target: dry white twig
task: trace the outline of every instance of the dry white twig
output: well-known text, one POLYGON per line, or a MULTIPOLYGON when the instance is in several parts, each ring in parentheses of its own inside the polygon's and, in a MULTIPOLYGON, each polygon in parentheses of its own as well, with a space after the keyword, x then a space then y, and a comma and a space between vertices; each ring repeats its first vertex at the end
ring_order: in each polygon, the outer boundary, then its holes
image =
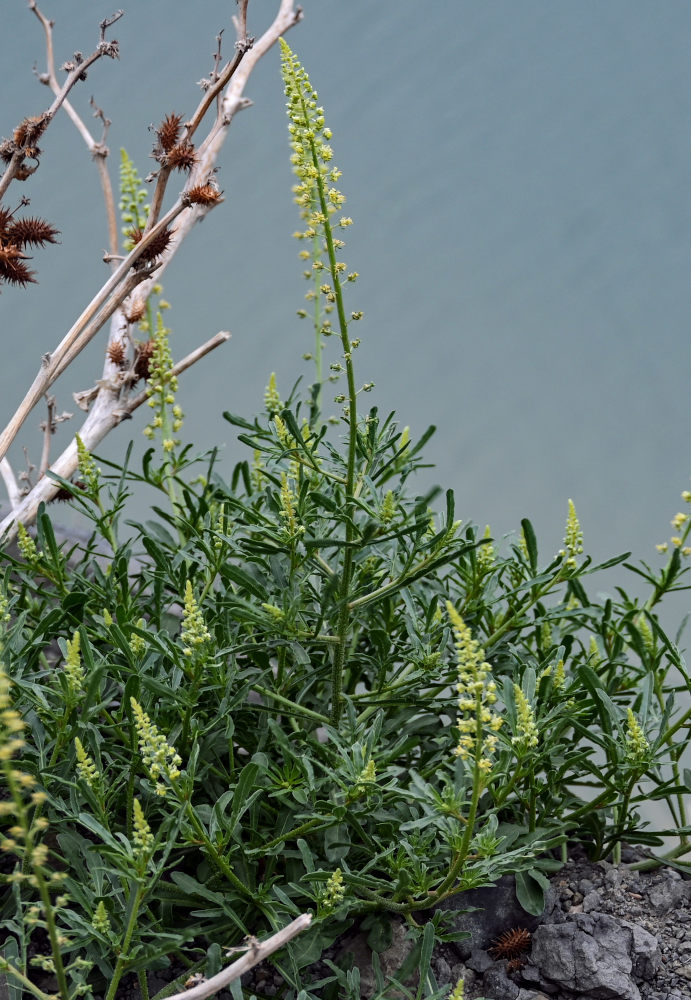
MULTIPOLYGON (((52 353, 44 355, 40 369, 24 399, 0 436, 0 461, 4 457, 30 413, 59 376, 107 322, 111 320, 110 343, 123 340, 123 302, 128 299, 129 315, 144 307, 154 285, 192 227, 205 216, 213 205, 191 204, 184 192, 209 182, 234 115, 252 102, 243 96, 244 87, 256 63, 303 15, 293 0, 280 0, 277 16, 255 45, 245 38, 239 39, 235 56, 221 71, 215 66, 212 82, 190 122, 186 123, 184 137, 191 137, 212 104, 226 88, 215 120, 207 136, 197 149, 195 162, 184 190, 166 214, 159 220, 158 215, 171 171, 161 168, 146 229, 142 238, 122 261, 112 260, 113 273, 52 353), (151 264, 135 266, 156 238, 174 222, 169 247, 151 264)), ((78 433, 88 450, 92 450, 104 436, 136 407, 123 393, 123 382, 113 364, 107 358, 90 411, 78 433)), ((12 538, 18 520, 28 525, 35 518, 40 502, 50 500, 59 487, 45 476, 0 525, 0 534, 7 531, 12 538)), ((97 161, 104 185, 110 239, 113 244, 113 207, 112 192, 103 181, 107 149, 95 141, 75 111, 66 101, 66 84, 56 96, 51 113, 62 103, 97 161)), ((73 440, 51 467, 61 478, 70 479, 77 467, 76 445, 73 440)), ((29 0, 29 5, 43 25, 46 38, 49 85, 56 90, 52 42, 52 25, 39 11, 34 0, 29 0)), ((206 345, 184 359, 187 367, 211 348, 206 345)), ((244 20, 247 4, 244 0, 241 7, 244 20)), ((92 390, 85 394, 92 400, 92 390)))
POLYGON ((241 976, 283 946, 289 941, 310 926, 312 919, 311 914, 301 914, 296 919, 269 938, 261 942, 253 941, 249 946, 246 954, 212 978, 186 991, 172 995, 167 1000, 203 1000, 217 993, 231 982, 241 976))
MULTIPOLYGON (((127 419, 149 398, 144 390, 136 396, 119 401, 119 386, 115 384, 102 384, 96 394, 93 408, 79 433, 87 451, 93 451, 104 437, 123 420, 127 419)), ((16 503, 11 501, 12 511, 0 524, 0 536, 8 540, 14 537, 18 521, 28 526, 34 521, 40 504, 52 500, 60 485, 44 475, 25 497, 20 497, 17 490, 16 503)), ((230 333, 222 331, 174 365, 172 374, 179 375, 211 351, 230 339, 230 333)), ((51 470, 63 479, 69 480, 78 466, 76 443, 74 439, 51 466, 51 470)), ((4 460, 0 464, 0 471, 7 485, 4 460)))

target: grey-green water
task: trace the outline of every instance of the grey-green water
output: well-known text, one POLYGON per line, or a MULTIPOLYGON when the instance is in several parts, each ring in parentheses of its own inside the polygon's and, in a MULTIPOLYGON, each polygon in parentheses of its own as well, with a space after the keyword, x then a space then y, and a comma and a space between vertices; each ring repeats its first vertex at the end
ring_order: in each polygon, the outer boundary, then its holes
MULTIPOLYGON (((290 36, 325 104, 353 226, 346 261, 361 274, 350 304, 364 311, 359 378, 378 383, 370 399, 419 433, 431 422, 440 428, 427 453, 438 468, 423 479, 455 488, 459 515, 506 533, 530 515, 549 555, 560 545, 568 496, 576 501, 589 549, 600 558, 625 549, 655 561, 654 543, 665 539, 691 472, 689 426, 688 270, 691 263, 688 124, 691 117, 690 6, 685 2, 506 0, 480 3, 467 0, 304 0, 305 20, 290 36)), ((278 53, 261 62, 247 89, 255 106, 236 118, 218 173, 227 200, 193 235, 164 278, 178 357, 222 328, 232 330, 232 342, 183 378, 187 439, 223 446, 226 470, 240 453, 221 410, 253 413, 272 369, 284 393, 305 366, 299 356, 311 346, 308 329, 294 317, 304 292, 298 260, 278 53)), ((25 291, 3 289, 0 310, 5 363, 0 368, 1 409, 9 416, 44 353, 58 340, 106 275, 100 256, 106 240, 94 167, 68 121, 63 117, 46 133, 42 168, 26 187, 35 213, 44 214, 63 231, 62 246, 37 254, 40 284, 25 291)), ((146 128, 171 110, 189 113, 198 99, 195 82, 209 71, 216 32, 224 25, 230 47, 232 0, 132 0, 118 29, 122 60, 95 66, 74 101, 86 114, 91 93, 112 120, 110 149, 124 145, 147 173, 152 136, 146 128)), ((31 64, 44 58, 41 31, 22 0, 2 0, 0 21, 3 74, 0 133, 8 134, 20 118, 43 108, 48 95, 32 77, 31 64)), ((46 12, 55 17, 58 60, 94 47, 97 20, 113 8, 101 0, 43 0, 46 12)), ((100 368, 103 346, 93 344, 58 397, 60 408, 70 408, 72 388, 84 388, 100 368)), ((250 0, 250 29, 258 35, 277 2, 250 0)), ((113 435, 104 452, 116 457, 142 418, 113 435)), ((29 425, 20 438, 38 459, 38 438, 29 425)), ((676 618, 690 606, 682 597, 674 608, 676 618)))

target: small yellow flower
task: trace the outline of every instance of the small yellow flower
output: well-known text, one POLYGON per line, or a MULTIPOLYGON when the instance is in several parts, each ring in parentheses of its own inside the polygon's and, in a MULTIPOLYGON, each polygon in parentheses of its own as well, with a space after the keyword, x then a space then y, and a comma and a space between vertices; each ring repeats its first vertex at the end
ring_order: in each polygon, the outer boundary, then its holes
POLYGON ((682 512, 676 514, 670 523, 673 528, 677 531, 680 531, 683 526, 689 518, 689 515, 682 512))

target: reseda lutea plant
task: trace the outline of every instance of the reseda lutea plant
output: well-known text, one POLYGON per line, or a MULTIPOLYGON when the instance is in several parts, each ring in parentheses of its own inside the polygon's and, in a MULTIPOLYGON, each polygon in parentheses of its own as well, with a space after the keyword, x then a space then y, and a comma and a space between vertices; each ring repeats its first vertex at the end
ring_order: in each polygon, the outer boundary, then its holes
MULTIPOLYGON (((346 309, 347 272, 336 236, 342 203, 326 125, 312 86, 293 52, 282 49, 303 245, 320 285, 309 290, 317 356, 337 342, 339 355, 303 399, 295 390, 285 401, 275 374, 269 378, 263 412, 252 419, 225 413, 249 452, 227 481, 216 471, 213 453, 193 461, 177 435, 168 351, 160 346, 150 372, 151 445, 138 472, 94 457, 80 444, 80 484, 62 483, 93 529, 87 541, 60 547, 45 508, 39 514, 36 538, 21 532, 22 559, 5 554, 1 706, 5 800, 0 805, 0 846, 3 850, 2 965, 12 983, 36 997, 93 995, 115 1000, 128 975, 148 997, 148 973, 182 963, 177 988, 192 974, 219 972, 224 948, 283 925, 306 909, 315 915, 311 930, 273 958, 289 998, 315 996, 306 967, 358 918, 382 948, 391 935, 390 914, 403 916, 413 937, 423 996, 443 996, 428 968, 432 945, 455 934, 445 900, 511 872, 524 908, 539 913, 547 880, 577 840, 595 857, 619 857, 621 841, 660 849, 665 835, 677 834, 678 845, 661 857, 682 867, 689 847, 685 800, 691 781, 680 760, 691 722, 678 697, 691 689, 683 658, 658 621, 656 608, 667 593, 683 588, 689 521, 677 516, 671 554, 663 570, 638 569, 651 589, 649 598, 588 596, 588 577, 598 570, 586 555, 575 506, 569 501, 563 549, 542 559, 530 521, 503 546, 455 516, 453 493, 435 510, 436 490, 418 496, 410 486, 429 433, 416 442, 375 407, 361 415, 349 325, 361 314, 346 309), (153 489, 160 505, 144 525, 123 519, 132 482, 153 489), (330 376, 344 379, 338 435, 321 414, 330 376), (670 825, 651 831, 638 811, 652 797, 669 807, 670 825)), ((334 966, 326 991, 358 997, 357 971, 334 966)))

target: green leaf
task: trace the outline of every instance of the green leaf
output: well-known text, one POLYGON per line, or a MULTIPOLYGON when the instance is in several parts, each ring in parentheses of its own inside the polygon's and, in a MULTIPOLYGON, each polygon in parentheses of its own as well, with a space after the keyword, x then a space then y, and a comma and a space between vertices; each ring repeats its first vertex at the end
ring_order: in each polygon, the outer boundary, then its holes
POLYGON ((538 549, 536 536, 531 522, 525 517, 521 522, 524 537, 531 571, 536 574, 538 570, 538 549))
POLYGON ((519 902, 525 911, 535 916, 539 916, 543 913, 545 905, 545 894, 550 887, 550 882, 542 873, 535 869, 517 872, 515 877, 516 883, 516 895, 519 902))

